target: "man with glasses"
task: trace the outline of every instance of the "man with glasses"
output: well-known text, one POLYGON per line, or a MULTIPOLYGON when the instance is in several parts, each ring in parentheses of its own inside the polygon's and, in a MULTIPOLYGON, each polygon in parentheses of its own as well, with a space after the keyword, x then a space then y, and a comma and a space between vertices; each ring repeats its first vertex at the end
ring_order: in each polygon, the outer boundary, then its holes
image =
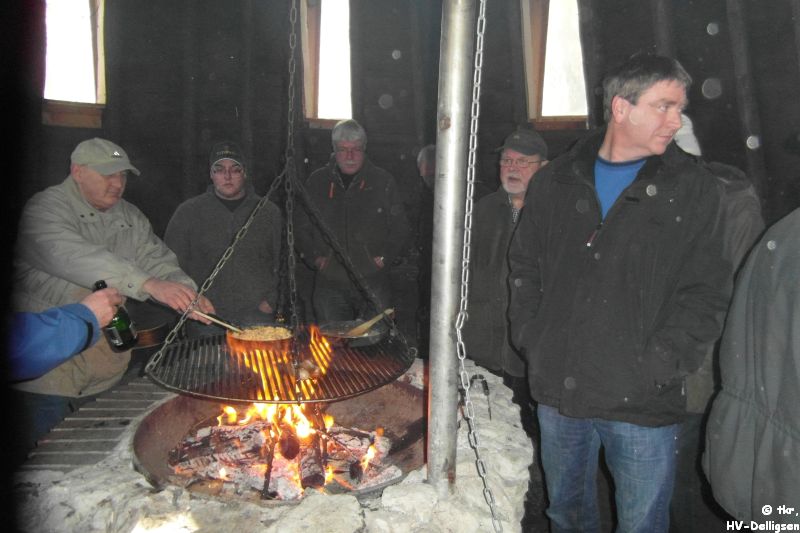
MULTIPOLYGON (((123 199, 128 173, 140 174, 121 147, 105 139, 94 138, 79 143, 71 155, 70 175, 62 182, 34 195, 25 206, 20 222, 15 259, 13 310, 21 312, 40 312, 49 308, 77 302, 89 294, 95 282, 102 280, 125 296, 142 301, 151 298, 179 312, 185 310, 197 295, 195 282, 180 269, 176 257, 154 233, 148 220, 140 210, 123 199)), ((15 399, 26 423, 16 441, 20 448, 28 448, 69 413, 92 397, 117 383, 128 367, 131 352, 115 353, 105 340, 101 340, 38 378, 14 383, 15 399)), ((201 310, 213 312, 214 308, 204 297, 199 303, 201 310)))
POLYGON ((709 347, 719 335, 732 288, 732 266, 724 256, 720 211, 721 193, 716 178, 672 142, 680 126, 691 77, 676 60, 661 56, 637 55, 610 73, 603 82, 607 126, 579 141, 568 152, 552 161, 529 187, 525 206, 509 250, 511 342, 526 355, 531 395, 536 400, 551 531, 600 531, 596 478, 600 447, 613 480, 618 532, 666 532, 669 527, 669 505, 674 482, 678 428, 686 413, 685 378, 699 368, 709 347))
MULTIPOLYGON (((244 155, 238 145, 228 140, 214 144, 211 150, 209 164, 211 181, 206 192, 187 200, 178 206, 166 229, 165 242, 177 255, 180 265, 198 285, 202 284, 213 271, 221 257, 250 216, 261 198, 255 193, 248 179, 244 155)), ((281 213, 276 205, 268 201, 260 210, 243 239, 238 242, 233 253, 218 273, 207 293, 221 316, 242 325, 256 325, 271 321, 274 317, 277 297, 282 221, 281 213)), ((192 337, 220 332, 219 327, 197 324, 188 324, 187 333, 192 337)))
MULTIPOLYGON (((393 176, 375 165, 366 157, 367 136, 362 126, 354 120, 342 120, 331 130, 333 153, 327 165, 310 174, 305 186, 308 198, 321 215, 322 222, 335 237, 355 268, 354 275, 363 276, 362 282, 375 297, 379 308, 392 307, 391 282, 389 271, 392 263, 406 246, 409 230, 404 208, 393 176)), ((375 312, 350 278, 344 264, 335 256, 320 227, 312 222, 303 209, 297 209, 296 242, 303 259, 316 270, 313 304, 317 322, 344 321, 367 317, 375 312)))
POLYGON ((533 130, 522 129, 509 134, 500 148, 500 186, 495 192, 481 198, 475 205, 473 217, 469 317, 464 330, 467 355, 480 365, 504 378, 504 383, 512 389, 514 402, 519 404, 525 429, 531 430, 532 414, 523 358, 509 344, 506 312, 508 304, 508 268, 507 255, 509 243, 525 201, 525 194, 534 175, 547 164, 547 145, 539 133, 533 130))

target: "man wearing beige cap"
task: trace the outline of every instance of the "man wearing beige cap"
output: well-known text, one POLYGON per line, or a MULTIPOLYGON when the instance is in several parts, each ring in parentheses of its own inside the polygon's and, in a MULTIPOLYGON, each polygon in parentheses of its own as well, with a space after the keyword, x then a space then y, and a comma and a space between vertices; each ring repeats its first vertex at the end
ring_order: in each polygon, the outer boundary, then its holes
MULTIPOLYGON (((69 176, 61 183, 34 195, 25 206, 20 222, 14 265, 15 271, 13 305, 15 311, 38 312, 51 307, 77 302, 87 295, 95 282, 101 279, 124 295, 141 301, 151 298, 180 312, 186 309, 197 294, 195 282, 179 268, 177 258, 153 232, 150 223, 141 211, 123 199, 128 173, 140 174, 123 149, 108 140, 94 138, 80 143, 72 153, 69 176)), ((31 444, 87 398, 113 386, 127 370, 131 352, 114 353, 104 339, 97 343, 39 378, 15 383, 19 406, 24 409, 30 426, 25 436, 31 444)), ((209 301, 201 297, 200 309, 214 311, 209 301)))

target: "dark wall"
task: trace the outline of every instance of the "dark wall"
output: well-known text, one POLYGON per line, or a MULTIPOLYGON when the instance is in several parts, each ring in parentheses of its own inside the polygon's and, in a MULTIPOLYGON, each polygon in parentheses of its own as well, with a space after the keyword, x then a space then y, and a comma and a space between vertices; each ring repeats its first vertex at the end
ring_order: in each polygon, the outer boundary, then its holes
POLYGON ((606 0, 600 3, 590 2, 595 15, 592 27, 595 36, 589 55, 595 63, 591 69, 601 73, 635 52, 652 52, 657 50, 655 35, 660 23, 654 17, 654 7, 661 2, 668 7, 671 43, 679 59, 695 80, 689 94, 690 104, 687 110, 694 122, 695 130, 707 159, 725 162, 743 168, 762 189, 766 219, 771 223, 800 205, 800 193, 797 186, 800 157, 800 103, 795 96, 800 77, 795 20, 791 0, 775 0, 767 10, 758 0, 674 0, 670 1, 606 0), (756 135, 760 142, 754 149, 745 143, 750 135, 756 135), (738 21, 745 31, 736 31, 738 21))
MULTIPOLYGON (((228 136, 241 141, 250 160, 249 172, 258 192, 264 193, 283 166, 287 123, 289 1, 215 0, 107 0, 106 36, 108 99, 102 130, 42 127, 36 111, 26 118, 26 153, 33 154, 27 178, 20 185, 20 203, 34 192, 62 180, 68 170, 68 156, 77 141, 96 135, 111 138, 126 148, 144 175, 130 181, 127 196, 149 216, 160 234, 177 204, 207 187, 207 152, 214 141, 228 136)), ((754 155, 763 159, 766 206, 771 220, 800 204, 797 187, 799 103, 793 97, 800 79, 790 0, 776 0, 767 11, 755 0, 743 0, 755 108, 761 124, 761 147, 751 152, 746 146, 734 62, 731 28, 726 0, 676 0, 669 2, 671 35, 675 53, 695 79, 688 110, 707 157, 747 169, 754 155), (719 80, 720 94, 703 94, 704 82, 719 80)), ((351 0, 354 113, 369 132, 369 157, 394 174, 410 203, 417 183, 415 156, 420 147, 435 140, 441 1, 351 0)), ((507 133, 526 123, 518 2, 488 2, 480 121, 479 176, 491 189, 497 185, 497 148, 507 133)), ((598 92, 603 71, 636 52, 656 50, 655 0, 606 0, 600 3, 583 1, 584 43, 594 116, 602 117, 598 92)), ((300 176, 324 164, 330 155, 330 130, 311 128, 300 121, 297 134, 300 176)), ((578 130, 543 132, 555 155, 585 132, 578 130)), ((43 54, 43 42, 35 42, 29 48, 43 54)), ((26 86, 30 98, 34 86, 26 86)), ((29 63, 39 69, 41 61, 29 63)))

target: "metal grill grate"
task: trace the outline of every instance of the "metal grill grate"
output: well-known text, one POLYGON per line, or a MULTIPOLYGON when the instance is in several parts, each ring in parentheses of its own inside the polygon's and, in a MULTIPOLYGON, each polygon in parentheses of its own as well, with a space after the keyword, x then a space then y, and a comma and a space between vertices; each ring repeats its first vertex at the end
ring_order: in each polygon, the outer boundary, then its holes
POLYGON ((313 379, 300 379, 291 354, 278 344, 254 343, 252 348, 244 349, 229 347, 224 334, 178 342, 166 347, 161 358, 148 364, 145 370, 151 379, 167 389, 200 398, 236 402, 267 402, 272 403, 327 402, 349 398, 377 388, 393 381, 407 370, 413 361, 413 352, 396 337, 388 336, 373 345, 355 347, 330 343, 325 339, 321 345, 297 341, 297 363, 310 361, 318 371, 313 379))

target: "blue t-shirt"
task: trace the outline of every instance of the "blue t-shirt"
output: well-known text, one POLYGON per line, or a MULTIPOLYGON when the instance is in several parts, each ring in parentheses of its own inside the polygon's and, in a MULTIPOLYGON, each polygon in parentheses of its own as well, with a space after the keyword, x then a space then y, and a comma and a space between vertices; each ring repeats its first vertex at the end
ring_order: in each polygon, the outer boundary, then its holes
POLYGON ((634 180, 638 172, 646 161, 646 158, 630 161, 615 163, 597 157, 595 164, 595 186, 600 204, 603 219, 605 219, 607 213, 624 189, 628 187, 634 180))

